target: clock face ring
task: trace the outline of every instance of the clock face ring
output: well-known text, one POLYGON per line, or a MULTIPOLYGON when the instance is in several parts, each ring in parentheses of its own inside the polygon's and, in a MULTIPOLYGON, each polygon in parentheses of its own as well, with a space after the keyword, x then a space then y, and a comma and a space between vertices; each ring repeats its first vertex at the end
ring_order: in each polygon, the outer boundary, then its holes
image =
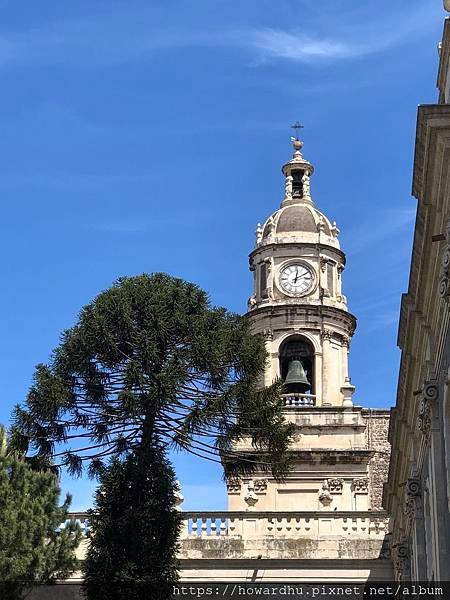
POLYGON ((309 266, 302 262, 291 262, 280 269, 279 278, 279 284, 283 291, 292 295, 304 295, 311 291, 315 282, 315 276, 313 271, 309 266))

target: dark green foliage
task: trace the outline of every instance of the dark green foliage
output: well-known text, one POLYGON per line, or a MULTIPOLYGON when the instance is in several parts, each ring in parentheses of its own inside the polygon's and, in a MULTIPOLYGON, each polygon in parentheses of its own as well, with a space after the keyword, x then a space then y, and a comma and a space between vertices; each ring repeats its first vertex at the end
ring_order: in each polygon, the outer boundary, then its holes
POLYGON ((98 600, 126 600, 148 599, 161 600, 171 597, 171 583, 177 580, 176 550, 180 524, 180 515, 175 509, 174 486, 175 482, 173 470, 168 465, 164 451, 157 447, 150 447, 137 454, 129 454, 124 460, 114 459, 100 476, 100 486, 96 493, 95 505, 89 516, 91 543, 84 566, 85 586, 88 598, 98 600))
POLYGON ((68 496, 62 507, 58 505, 60 491, 56 477, 51 471, 43 472, 35 471, 23 460, 8 452, 5 443, 4 429, 0 428, 0 599, 5 600, 15 600, 22 597, 24 590, 32 583, 50 583, 58 579, 67 577, 77 566, 74 551, 79 544, 81 537, 80 528, 73 522, 68 522, 66 527, 58 531, 60 524, 66 521, 70 500, 68 496))
POLYGON ((38 457, 55 456, 75 474, 79 474, 86 460, 89 464, 89 473, 94 476, 105 458, 138 448, 144 440, 156 435, 172 445, 215 460, 221 456, 229 474, 255 468, 251 456, 234 450, 236 440, 247 438, 253 447, 259 449, 259 467, 270 469, 277 476, 286 473, 286 452, 294 426, 285 423, 282 416, 281 383, 259 391, 256 384, 264 369, 266 354, 263 339, 251 334, 248 319, 219 308, 212 308, 205 292, 195 285, 163 274, 153 274, 121 279, 82 310, 77 324, 65 333, 49 365, 38 365, 25 408, 15 408, 15 438, 24 451, 31 440, 38 457), (67 450, 59 450, 65 443, 67 450))

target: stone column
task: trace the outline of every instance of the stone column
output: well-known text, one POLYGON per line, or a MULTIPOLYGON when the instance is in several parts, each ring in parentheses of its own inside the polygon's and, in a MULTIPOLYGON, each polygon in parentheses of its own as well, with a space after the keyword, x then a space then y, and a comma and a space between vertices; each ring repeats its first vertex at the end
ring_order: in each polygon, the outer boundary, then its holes
POLYGON ((332 332, 328 330, 322 331, 322 346, 323 350, 322 371, 322 390, 321 405, 328 406, 332 405, 331 390, 330 391, 331 371, 332 367, 331 362, 331 344, 332 332))
POLYGON ((268 328, 263 330, 263 335, 265 342, 265 347, 268 354, 267 366, 264 372, 264 386, 267 387, 271 385, 276 375, 274 372, 274 355, 272 351, 273 334, 272 329, 268 328))

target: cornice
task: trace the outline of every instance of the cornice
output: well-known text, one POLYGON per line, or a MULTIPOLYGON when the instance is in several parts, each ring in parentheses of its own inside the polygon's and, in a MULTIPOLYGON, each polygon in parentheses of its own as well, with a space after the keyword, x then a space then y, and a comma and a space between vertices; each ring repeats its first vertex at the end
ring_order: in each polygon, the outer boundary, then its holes
MULTIPOLYGON (((413 173, 413 179, 412 194, 418 199, 424 202, 424 195, 427 172, 435 156, 437 141, 443 141, 450 136, 450 104, 431 104, 429 105, 420 105, 418 108, 416 134, 413 173)), ((446 145, 450 145, 450 140, 446 139, 446 145)))
POLYGON ((307 242, 284 242, 280 241, 262 245, 255 248, 250 252, 249 257, 250 262, 254 256, 268 249, 277 249, 281 248, 286 249, 292 248, 293 249, 297 249, 300 247, 311 248, 315 248, 319 250, 325 249, 329 251, 333 252, 339 256, 343 265, 347 264, 346 263, 346 258, 345 253, 341 250, 332 246, 323 243, 307 242))
POLYGON ((343 322, 349 324, 352 334, 356 329, 357 319, 352 313, 335 307, 327 306, 320 304, 301 304, 284 302, 282 299, 280 302, 274 303, 266 303, 256 307, 246 313, 246 316, 252 319, 257 315, 268 313, 272 316, 286 309, 296 309, 307 312, 308 316, 328 317, 338 322, 343 322))

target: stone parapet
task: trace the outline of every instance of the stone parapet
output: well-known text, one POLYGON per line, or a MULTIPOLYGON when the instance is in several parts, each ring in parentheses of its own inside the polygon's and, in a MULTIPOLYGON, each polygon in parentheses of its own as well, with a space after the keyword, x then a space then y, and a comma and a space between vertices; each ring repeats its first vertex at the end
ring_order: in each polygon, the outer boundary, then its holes
MULTIPOLYGON (((388 553, 385 539, 388 527, 388 518, 384 511, 371 512, 367 511, 310 511, 306 512, 254 511, 210 511, 206 512, 183 512, 179 557, 184 559, 216 558, 225 559, 255 558, 259 556, 272 559, 291 558, 349 559, 353 558, 364 559, 386 558, 388 553)), ((75 519, 80 523, 84 537, 77 556, 82 559, 85 553, 89 526, 87 513, 71 513, 70 517, 75 519)))

